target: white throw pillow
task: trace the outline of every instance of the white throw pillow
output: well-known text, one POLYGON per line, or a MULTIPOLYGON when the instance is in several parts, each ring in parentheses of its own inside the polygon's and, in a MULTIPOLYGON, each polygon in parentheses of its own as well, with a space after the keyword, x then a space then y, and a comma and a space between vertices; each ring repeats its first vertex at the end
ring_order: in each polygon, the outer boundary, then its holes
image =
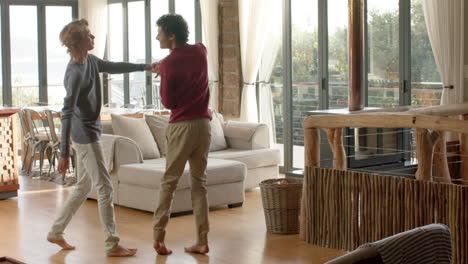
POLYGON ((169 115, 145 115, 145 119, 148 126, 152 134, 154 139, 158 145, 161 156, 166 156, 167 154, 167 140, 166 136, 169 118, 169 115))
POLYGON ((111 115, 112 119, 112 126, 114 134, 122 136, 127 137, 135 141, 139 147, 143 155, 143 159, 153 159, 160 158, 160 154, 156 143, 150 130, 144 118, 139 118, 127 117, 119 115, 111 115))
POLYGON ((227 144, 226 140, 224 136, 223 125, 222 123, 223 117, 219 114, 213 111, 212 111, 211 130, 211 140, 209 152, 215 151, 222 150, 227 148, 227 144))

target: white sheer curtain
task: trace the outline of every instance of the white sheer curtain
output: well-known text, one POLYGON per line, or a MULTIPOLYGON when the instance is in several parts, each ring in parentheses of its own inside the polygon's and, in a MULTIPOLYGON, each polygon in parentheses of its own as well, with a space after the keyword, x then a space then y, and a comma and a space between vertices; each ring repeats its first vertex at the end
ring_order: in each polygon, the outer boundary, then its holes
POLYGON ((272 39, 265 47, 264 55, 262 59, 262 63, 260 68, 259 77, 260 82, 259 87, 259 122, 262 123, 267 124, 269 128, 270 143, 276 143, 275 122, 274 115, 273 102, 273 98, 271 90, 271 85, 270 81, 273 68, 276 58, 277 53, 279 49, 279 39, 272 39))
POLYGON ((270 13, 270 23, 268 28, 268 32, 262 56, 259 74, 259 122, 262 123, 267 124, 269 128, 270 144, 276 143, 276 137, 273 101, 271 78, 272 73, 277 57, 281 42, 281 6, 281 0, 271 0, 271 4, 275 6, 270 13))
POLYGON ((107 4, 107 0, 79 0, 79 19, 83 18, 89 21, 89 28, 91 32, 95 37, 94 44, 94 49, 90 52, 100 58, 104 56, 106 40, 107 30, 108 15, 107 4))
POLYGON ((239 0, 239 18, 240 38, 241 54, 243 81, 244 81, 241 100, 241 111, 240 120, 250 122, 258 122, 258 116, 255 85, 266 37, 268 31, 266 30, 269 26, 269 13, 272 6, 270 0, 239 0))
POLYGON ((210 98, 210 107, 217 111, 218 111, 219 88, 219 84, 218 80, 219 76, 218 49, 218 0, 201 0, 200 3, 202 19, 202 25, 205 39, 205 43, 207 47, 208 54, 208 58, 209 78, 212 83, 210 98))
POLYGON ((423 7, 426 24, 435 59, 444 87, 453 86, 453 89, 445 88, 443 90, 441 105, 462 103, 464 99, 463 71, 464 57, 464 0, 423 0, 423 7))

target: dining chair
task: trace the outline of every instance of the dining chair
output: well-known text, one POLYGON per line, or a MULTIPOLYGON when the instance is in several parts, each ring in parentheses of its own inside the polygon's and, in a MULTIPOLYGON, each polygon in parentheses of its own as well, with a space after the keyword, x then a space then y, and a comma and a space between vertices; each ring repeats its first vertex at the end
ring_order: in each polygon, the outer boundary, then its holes
MULTIPOLYGON (((21 109, 18 113, 21 125, 22 139, 24 149, 22 149, 23 157, 21 170, 23 171, 28 170, 28 167, 26 166, 27 162, 26 162, 28 155, 29 150, 30 152, 31 144, 32 142, 26 115, 25 111, 21 109)), ((30 166, 30 164, 27 165, 30 166)))
MULTIPOLYGON (((61 113, 56 111, 50 110, 45 110, 44 112, 50 132, 51 141, 47 144, 46 149, 46 153, 47 153, 50 166, 49 167, 49 174, 51 173, 52 167, 55 170, 56 161, 58 161, 60 157, 60 150, 62 142, 60 130, 56 126, 55 120, 61 120, 61 113)), ((74 147, 70 146, 71 150, 70 153, 71 163, 71 167, 72 171, 75 171, 75 166, 76 164, 75 159, 76 157, 74 147)), ((62 175, 65 177, 65 174, 62 175)))
POLYGON ((50 141, 50 131, 45 122, 45 117, 40 113, 32 109, 26 108, 22 110, 25 112, 26 120, 26 125, 29 129, 30 140, 29 151, 29 166, 27 172, 29 174, 31 173, 32 167, 35 160, 35 153, 37 152, 39 153, 40 169, 40 176, 42 176, 42 170, 44 158, 44 154, 45 148, 50 141))
POLYGON ((61 134, 57 132, 55 124, 54 119, 59 118, 60 120, 61 115, 60 113, 52 110, 45 110, 44 112, 49 130, 50 136, 50 140, 47 144, 45 148, 45 151, 47 154, 48 159, 49 163, 49 169, 48 173, 51 174, 50 173, 52 169, 53 168, 55 172, 55 163, 59 158, 59 154, 61 142, 61 134))

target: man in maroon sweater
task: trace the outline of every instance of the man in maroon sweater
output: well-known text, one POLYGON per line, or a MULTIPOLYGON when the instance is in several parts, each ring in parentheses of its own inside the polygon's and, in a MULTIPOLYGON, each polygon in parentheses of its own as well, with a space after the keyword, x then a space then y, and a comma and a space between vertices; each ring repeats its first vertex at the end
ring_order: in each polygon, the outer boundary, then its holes
POLYGON ((188 252, 206 254, 209 250, 207 236, 209 230, 208 215, 208 206, 206 186, 206 170, 208 153, 211 139, 211 129, 210 124, 211 112, 208 108, 209 98, 207 71, 207 50, 200 42, 194 45, 187 44, 188 36, 188 27, 186 21, 179 15, 169 14, 161 17, 157 20, 158 32, 157 39, 160 43, 160 49, 170 49, 170 54, 159 63, 158 73, 161 77, 161 88, 160 93, 162 102, 165 107, 171 110, 171 114, 167 131, 168 151, 166 158, 166 171, 161 182, 158 206, 155 212, 153 221, 154 247, 158 254, 166 255, 173 252, 164 245, 165 231, 169 218, 174 192, 188 160, 190 167, 192 204, 197 232, 197 240, 195 244, 184 249, 188 252))

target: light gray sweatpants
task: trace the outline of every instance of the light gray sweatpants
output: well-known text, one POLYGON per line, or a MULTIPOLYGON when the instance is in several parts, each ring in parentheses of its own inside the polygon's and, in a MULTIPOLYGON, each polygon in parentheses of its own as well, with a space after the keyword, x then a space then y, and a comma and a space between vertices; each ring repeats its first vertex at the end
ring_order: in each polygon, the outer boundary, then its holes
POLYGON ((59 212, 54 222, 48 235, 49 239, 63 239, 63 232, 80 206, 84 203, 93 184, 97 192, 100 219, 104 229, 105 241, 105 248, 106 252, 111 252, 118 247, 119 239, 118 235, 115 230, 115 220, 113 202, 113 189, 109 173, 106 168, 101 144, 100 141, 87 144, 80 144, 73 142, 73 147, 75 148, 77 157, 77 182, 72 192, 59 212))

